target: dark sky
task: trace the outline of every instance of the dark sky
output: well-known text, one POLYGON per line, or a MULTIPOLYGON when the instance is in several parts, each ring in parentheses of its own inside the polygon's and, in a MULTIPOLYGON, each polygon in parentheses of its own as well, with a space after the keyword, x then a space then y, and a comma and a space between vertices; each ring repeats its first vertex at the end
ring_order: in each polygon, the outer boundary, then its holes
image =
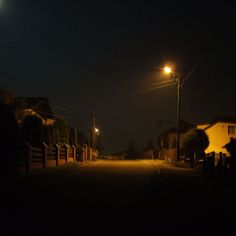
POLYGON ((53 104, 55 112, 64 114, 69 122, 87 133, 94 112, 97 117, 97 125, 101 130, 107 150, 113 150, 126 147, 129 140, 133 139, 136 144, 143 145, 154 135, 156 131, 160 132, 175 124, 176 102, 176 93, 174 88, 170 87, 144 92, 143 88, 164 81, 166 77, 161 76, 160 70, 166 62, 174 64, 177 71, 187 75, 196 64, 197 66, 190 79, 186 81, 184 85, 182 109, 182 118, 193 123, 211 120, 217 115, 229 115, 236 116, 235 103, 236 99, 235 86, 236 74, 235 70, 236 40, 236 30, 235 7, 224 1, 167 1, 119 1, 89 0, 85 1, 59 0, 55 1, 49 0, 2 0, 0 15, 0 79, 16 96, 47 96, 53 104), (158 125, 157 120, 162 120, 162 126, 158 125))

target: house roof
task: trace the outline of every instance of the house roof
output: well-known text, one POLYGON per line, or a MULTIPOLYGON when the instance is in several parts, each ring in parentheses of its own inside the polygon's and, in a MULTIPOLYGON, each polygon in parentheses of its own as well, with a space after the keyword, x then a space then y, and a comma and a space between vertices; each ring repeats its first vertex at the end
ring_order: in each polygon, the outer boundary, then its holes
POLYGON ((31 109, 41 116, 43 118, 51 119, 54 118, 53 115, 52 111, 51 106, 47 97, 16 97, 15 100, 15 107, 17 107, 17 109, 31 109))
POLYGON ((208 122, 197 124, 200 125, 207 125, 208 123, 208 126, 204 128, 204 130, 208 129, 217 123, 236 123, 236 119, 232 117, 228 116, 221 116, 223 117, 219 117, 210 122, 208 122))
MULTIPOLYGON (((195 125, 187 122, 183 120, 180 120, 180 124, 179 129, 180 133, 186 133, 187 131, 196 127, 195 125)), ((177 133, 177 127, 175 126, 173 127, 172 127, 165 132, 161 135, 159 136, 167 135, 165 134, 171 133, 175 133, 173 134, 177 133)))

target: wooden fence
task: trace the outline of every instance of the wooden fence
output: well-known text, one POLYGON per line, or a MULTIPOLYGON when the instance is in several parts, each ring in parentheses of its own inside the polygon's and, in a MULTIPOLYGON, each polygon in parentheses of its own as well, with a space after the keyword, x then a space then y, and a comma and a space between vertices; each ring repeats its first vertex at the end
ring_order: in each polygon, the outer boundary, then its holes
POLYGON ((27 143, 19 152, 19 163, 18 167, 19 171, 24 171, 28 172, 33 169, 52 167, 58 166, 66 164, 70 162, 81 162, 92 161, 93 159, 92 153, 92 149, 85 145, 80 148, 76 148, 75 146, 66 144, 62 146, 57 145, 49 146, 44 143, 39 147, 35 147, 27 143))
POLYGON ((232 162, 232 157, 228 157, 224 154, 220 152, 221 153, 217 153, 214 152, 206 154, 205 161, 203 168, 204 173, 209 176, 225 177, 229 177, 232 173, 231 172, 235 170, 235 167, 232 162))

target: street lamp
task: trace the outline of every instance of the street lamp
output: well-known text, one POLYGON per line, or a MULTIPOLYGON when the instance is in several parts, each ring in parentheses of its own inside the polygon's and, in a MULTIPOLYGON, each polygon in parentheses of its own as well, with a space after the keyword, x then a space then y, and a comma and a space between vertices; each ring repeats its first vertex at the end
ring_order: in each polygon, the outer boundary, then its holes
POLYGON ((99 129, 95 127, 95 135, 94 140, 95 150, 97 148, 98 150, 98 139, 100 134, 100 130, 99 129))
POLYGON ((97 128, 95 128, 95 132, 98 136, 99 134, 99 129, 97 128))
POLYGON ((90 139, 91 146, 90 144, 91 148, 96 149, 97 135, 98 137, 100 132, 98 128, 94 127, 93 127, 90 132, 92 134, 90 135, 91 141, 90 139))
POLYGON ((176 160, 174 160, 174 162, 179 161, 180 157, 180 118, 181 108, 180 110, 181 102, 181 93, 183 82, 183 78, 182 74, 181 74, 177 72, 173 72, 171 68, 169 67, 165 67, 164 70, 165 73, 170 75, 176 80, 177 86, 177 118, 177 126, 176 147, 176 160))
POLYGON ((164 70, 166 74, 169 74, 173 71, 172 70, 171 68, 166 66, 164 69, 164 70))

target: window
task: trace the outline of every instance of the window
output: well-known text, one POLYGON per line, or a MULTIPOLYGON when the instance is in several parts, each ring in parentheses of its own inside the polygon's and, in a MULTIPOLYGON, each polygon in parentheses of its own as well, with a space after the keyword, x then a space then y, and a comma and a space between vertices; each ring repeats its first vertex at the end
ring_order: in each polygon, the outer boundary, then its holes
POLYGON ((231 135, 235 135, 235 126, 228 126, 228 134, 231 135))

